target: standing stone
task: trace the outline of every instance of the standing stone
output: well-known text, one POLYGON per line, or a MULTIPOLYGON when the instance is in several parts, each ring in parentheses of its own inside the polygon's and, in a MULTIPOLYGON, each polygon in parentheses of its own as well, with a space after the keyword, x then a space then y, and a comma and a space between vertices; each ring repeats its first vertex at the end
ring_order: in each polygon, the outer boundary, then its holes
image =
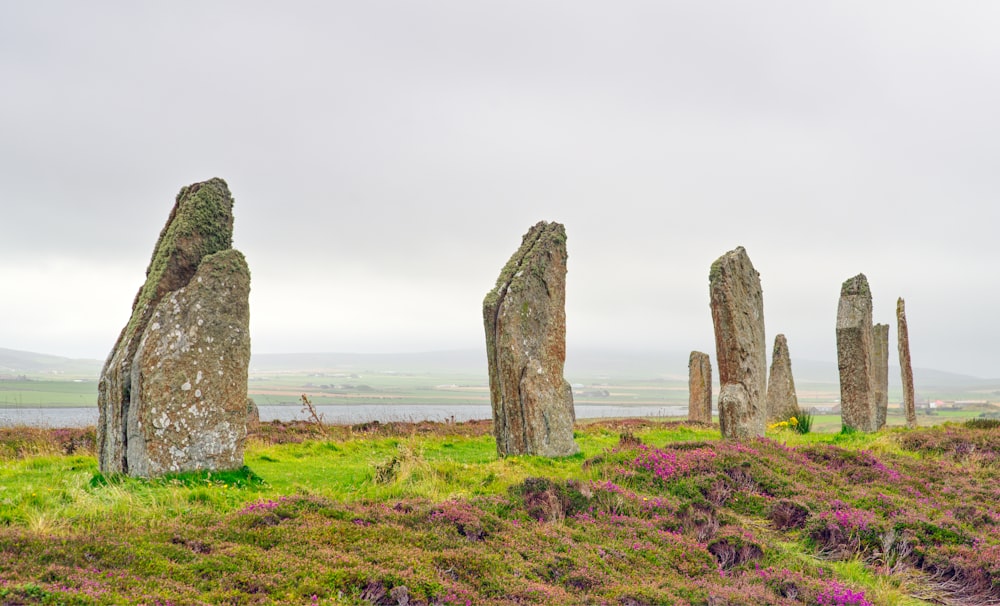
POLYGON ((712 369, 709 355, 698 351, 692 351, 689 360, 689 421, 712 423, 712 369))
POLYGON ((147 279, 134 300, 132 314, 105 363, 98 389, 99 418, 97 432, 100 471, 143 476, 200 469, 228 469, 243 466, 242 451, 246 430, 246 390, 249 359, 249 272, 242 254, 232 249, 233 199, 224 180, 214 179, 182 188, 157 242, 147 273, 147 279))
POLYGON ((786 421, 792 417, 800 417, 800 412, 791 367, 790 358, 785 334, 778 334, 775 339, 767 389, 767 423, 786 421))
POLYGON ((912 429, 917 426, 914 391, 913 376, 910 355, 907 320, 905 313, 905 303, 903 298, 898 298, 897 305, 897 326, 898 352, 901 374, 903 397, 903 406, 906 418, 907 427, 912 429))
POLYGON ((743 247, 738 247, 713 262, 710 273, 710 294, 721 389, 718 403, 721 431, 724 438, 740 440, 764 436, 766 409, 766 360, 762 290, 758 274, 743 247))
POLYGON ((887 418, 888 394, 888 339, 889 326, 885 324, 876 324, 873 328, 873 369, 875 382, 874 389, 876 412, 876 429, 880 429, 885 426, 887 418))
POLYGON ((495 286, 486 296, 483 304, 494 431, 499 456, 529 454, 545 456, 563 456, 575 454, 579 449, 573 439, 574 408, 571 387, 563 376, 565 356, 565 282, 567 257, 565 228, 559 223, 539 222, 525 234, 520 247, 502 270, 495 286))
POLYGON ((248 397, 247 400, 247 433, 249 434, 257 432, 260 427, 260 414, 259 409, 255 402, 252 398, 248 397))
POLYGON ((132 369, 132 400, 129 406, 127 456, 130 474, 144 477, 166 473, 204 469, 233 469, 243 466, 243 442, 246 436, 247 410, 247 377, 250 349, 248 320, 249 272, 242 254, 230 248, 205 257, 188 285, 166 296, 157 307, 143 335, 132 369))
POLYGON ((844 427, 859 431, 870 432, 877 430, 876 401, 874 391, 875 380, 873 348, 872 303, 871 294, 867 279, 862 273, 844 282, 839 300, 836 332, 840 380, 842 420, 844 427))

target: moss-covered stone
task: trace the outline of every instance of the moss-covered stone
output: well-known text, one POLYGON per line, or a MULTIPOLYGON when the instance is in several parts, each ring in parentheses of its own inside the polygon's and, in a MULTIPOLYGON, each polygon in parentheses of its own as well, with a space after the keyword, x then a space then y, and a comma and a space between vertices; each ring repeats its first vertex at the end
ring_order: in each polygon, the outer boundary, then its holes
POLYGON ((131 399, 128 417, 128 461, 130 474, 144 476, 208 469, 237 469, 243 465, 243 450, 247 421, 247 375, 250 353, 249 322, 249 273, 243 255, 238 251, 229 249, 206 256, 188 285, 164 297, 153 312, 152 321, 143 334, 133 366, 131 399))
POLYGON ((868 432, 876 431, 878 427, 874 346, 874 333, 872 319, 872 299, 868 281, 864 274, 859 274, 843 282, 838 305, 836 331, 841 398, 841 414, 844 427, 852 430, 868 432))
MULTIPOLYGON (((146 272, 146 280, 136 295, 129 320, 119 336, 104 366, 99 387, 98 451, 101 468, 106 473, 128 472, 127 449, 128 437, 125 422, 133 395, 133 365, 140 340, 150 323, 151 316, 164 297, 187 286, 205 258, 222 251, 231 250, 233 230, 233 199, 225 180, 215 178, 181 188, 167 221, 159 236, 146 272)), ((230 256, 231 271, 245 271, 245 262, 240 255, 238 260, 230 256), (241 262, 244 269, 237 267, 241 262)))
POLYGON ((790 356, 786 338, 784 334, 778 334, 775 339, 766 396, 767 422, 772 423, 787 421, 794 416, 797 420, 801 415, 791 367, 790 356))
POLYGON ((712 423, 712 368, 709 355, 701 352, 692 351, 689 358, 689 397, 688 418, 692 421, 707 423, 712 423))
POLYGON ((841 292, 841 296, 859 296, 871 298, 871 291, 866 276, 862 273, 859 274, 845 281, 842 285, 841 292))
POLYGON ((915 406, 915 396, 908 335, 908 325, 905 313, 905 302, 903 298, 898 298, 897 305, 897 343, 903 395, 903 407, 906 417, 907 427, 912 429, 917 426, 917 422, 915 406))
POLYGON ((716 345, 716 357, 719 373, 720 391, 718 402, 720 429, 725 438, 741 440, 764 436, 766 405, 766 361, 763 298, 759 275, 743 247, 738 247, 723 255, 713 263, 710 272, 709 293, 716 345))
POLYGON ((502 269, 495 286, 484 298, 483 310, 495 434, 499 454, 534 454, 548 456, 563 456, 578 452, 573 437, 574 414, 571 388, 562 376, 565 353, 565 308, 566 236, 564 227, 557 223, 539 222, 526 233, 519 248, 502 269))
MULTIPOLYGON (((233 199, 225 181, 219 178, 214 178, 208 181, 183 187, 178 194, 171 214, 159 237, 146 273, 147 279, 137 296, 133 311, 140 311, 155 303, 166 293, 186 285, 204 257, 216 252, 231 248, 233 231, 233 199)), ((134 329, 138 315, 134 313, 129 326, 134 329)))

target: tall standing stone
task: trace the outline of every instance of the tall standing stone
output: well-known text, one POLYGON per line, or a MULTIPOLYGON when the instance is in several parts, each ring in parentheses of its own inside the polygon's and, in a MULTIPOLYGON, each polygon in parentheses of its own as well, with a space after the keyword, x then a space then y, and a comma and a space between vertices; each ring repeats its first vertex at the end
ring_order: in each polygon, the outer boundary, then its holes
POLYGON ((565 228, 559 223, 539 222, 524 235, 521 245, 502 270, 495 286, 486 296, 483 305, 494 431, 499 456, 532 454, 544 456, 568 456, 579 451, 573 439, 574 408, 571 387, 563 376, 565 356, 565 283, 567 256, 565 228))
POLYGON ((767 423, 785 421, 792 417, 800 416, 800 411, 792 373, 789 353, 785 334, 778 334, 775 339, 767 388, 767 423))
POLYGON ((873 328, 873 352, 874 392, 876 412, 876 429, 880 429, 885 426, 887 418, 888 394, 888 345, 889 340, 888 336, 889 328, 888 324, 875 324, 873 328))
POLYGON ((233 199, 224 180, 214 179, 182 188, 158 240, 143 284, 134 300, 132 314, 105 363, 98 388, 99 417, 97 435, 100 471, 145 476, 200 469, 228 469, 243 466, 242 450, 246 432, 246 386, 249 357, 249 271, 242 254, 232 249, 233 199))
POLYGON ((897 305, 897 326, 898 352, 901 374, 903 397, 903 406, 905 414, 907 427, 912 429, 917 426, 914 391, 913 374, 910 356, 907 319, 905 313, 905 303, 903 298, 898 298, 897 305))
POLYGON ((836 331, 840 380, 842 419, 844 427, 859 431, 870 432, 877 430, 876 400, 874 392, 875 376, 873 361, 872 297, 867 279, 862 273, 843 282, 839 301, 836 331))
POLYGON ((692 350, 689 360, 689 420, 697 422, 712 423, 712 369, 709 354, 692 350))
POLYGON ((710 294, 721 389, 718 402, 720 424, 723 438, 740 440, 764 435, 766 412, 766 357, 762 291, 758 274, 743 247, 738 247, 713 262, 710 273, 710 294))

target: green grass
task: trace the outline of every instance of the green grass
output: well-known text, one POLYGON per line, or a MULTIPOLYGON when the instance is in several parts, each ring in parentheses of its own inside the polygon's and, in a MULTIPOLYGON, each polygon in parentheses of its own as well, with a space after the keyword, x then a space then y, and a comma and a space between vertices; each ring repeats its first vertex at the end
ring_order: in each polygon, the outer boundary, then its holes
MULTIPOLYGON (((504 494, 510 486, 530 477, 541 475, 558 479, 583 478, 582 462, 617 444, 621 433, 602 424, 576 431, 576 438, 582 452, 574 456, 554 459, 527 456, 498 459, 493 437, 419 436, 348 440, 343 442, 323 442, 311 440, 299 444, 253 445, 246 454, 246 463, 266 481, 276 494, 300 493, 320 495, 342 501, 356 501, 420 497, 440 500, 477 495, 504 494), (373 483, 374 470, 394 460, 398 460, 400 469, 391 483, 373 483)), ((658 442, 717 438, 713 430, 681 427, 643 431, 644 438, 658 442)))
POLYGON ((64 380, 2 380, 0 384, 0 411, 5 407, 31 407, 48 406, 71 407, 87 407, 96 405, 97 393, 97 380, 89 380, 70 381, 64 380))
POLYGON ((990 585, 974 585, 974 570, 1000 573, 992 555, 1000 549, 995 530, 1000 430, 950 426, 912 431, 895 429, 873 434, 769 432, 769 439, 743 445, 719 441, 716 427, 629 420, 581 424, 576 428, 579 455, 554 459, 526 456, 498 459, 488 424, 387 424, 365 431, 331 427, 330 438, 319 439, 305 426, 272 425, 247 444, 245 470, 183 474, 148 480, 101 476, 91 454, 64 454, 66 434, 36 430, 0 433, 0 563, 0 604, 228 603, 357 604, 390 603, 389 591, 406 591, 412 603, 471 604, 685 604, 812 604, 836 582, 863 593, 872 604, 917 605, 923 597, 950 598, 933 582, 935 561, 961 568, 981 601, 992 597, 990 585), (887 569, 880 545, 892 528, 915 551, 898 568, 887 569), (826 530, 837 512, 867 512, 864 530, 826 530), (778 527, 774 511, 788 502, 805 511, 805 521, 778 527))

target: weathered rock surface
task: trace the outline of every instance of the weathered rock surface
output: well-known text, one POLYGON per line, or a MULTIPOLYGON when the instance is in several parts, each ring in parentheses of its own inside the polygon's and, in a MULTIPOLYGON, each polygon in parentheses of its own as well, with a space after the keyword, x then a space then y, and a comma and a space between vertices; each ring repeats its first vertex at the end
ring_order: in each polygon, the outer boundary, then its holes
POLYGON ((560 224, 541 222, 531 228, 523 238, 521 246, 502 270, 494 289, 486 295, 483 306, 494 430, 499 455, 532 454, 546 456, 567 456, 579 451, 573 439, 574 408, 571 387, 563 376, 565 356, 565 282, 567 257, 565 228, 560 224))
POLYGON ((756 418, 764 407, 763 401, 758 402, 758 407, 752 407, 747 390, 742 383, 728 383, 722 385, 718 399, 718 406, 720 427, 724 428, 722 432, 723 437, 728 439, 743 440, 751 439, 760 435, 753 429, 756 425, 756 418))
POLYGON ((758 274, 743 247, 738 247, 714 261, 710 273, 710 293, 721 391, 718 404, 721 429, 724 438, 740 440, 764 435, 766 412, 766 357, 762 290, 758 274))
POLYGON ((863 273, 845 281, 842 286, 838 309, 836 331, 841 397, 842 421, 844 426, 858 431, 871 432, 877 430, 876 400, 874 390, 875 380, 873 348, 872 301, 869 284, 863 273))
POLYGON ((247 372, 250 354, 249 323, 249 272, 242 254, 230 248, 204 258, 191 282, 186 286, 166 296, 157 307, 143 336, 132 368, 132 399, 128 412, 127 456, 130 475, 145 476, 200 469, 233 469, 243 466, 243 444, 247 429, 247 372))
POLYGON ((785 421, 792 417, 801 416, 791 368, 790 357, 785 334, 778 334, 775 339, 767 388, 767 423, 785 421))
POLYGON ((692 350, 689 360, 689 421, 712 423, 712 369, 709 354, 692 350))
POLYGON ((246 421, 247 429, 247 433, 250 434, 259 430, 260 426, 260 414, 259 409, 255 402, 252 398, 248 397, 247 400, 247 417, 246 421))
POLYGON ((910 355, 907 320, 905 313, 905 303, 903 298, 898 298, 897 305, 897 330, 899 365, 900 363, 903 398, 903 406, 908 428, 915 428, 917 424, 913 378, 913 374, 910 355))
POLYGON ((873 328, 873 357, 874 388, 876 420, 876 429, 880 429, 885 426, 887 418, 888 394, 888 339, 889 326, 885 324, 875 324, 873 328))
POLYGON ((214 179, 182 188, 154 250, 145 283, 134 298, 132 315, 107 359, 99 383, 98 455, 101 472, 148 475, 170 471, 229 468, 242 466, 242 445, 246 424, 246 382, 249 357, 248 312, 249 274, 243 255, 232 249, 233 199, 224 180, 214 179))

